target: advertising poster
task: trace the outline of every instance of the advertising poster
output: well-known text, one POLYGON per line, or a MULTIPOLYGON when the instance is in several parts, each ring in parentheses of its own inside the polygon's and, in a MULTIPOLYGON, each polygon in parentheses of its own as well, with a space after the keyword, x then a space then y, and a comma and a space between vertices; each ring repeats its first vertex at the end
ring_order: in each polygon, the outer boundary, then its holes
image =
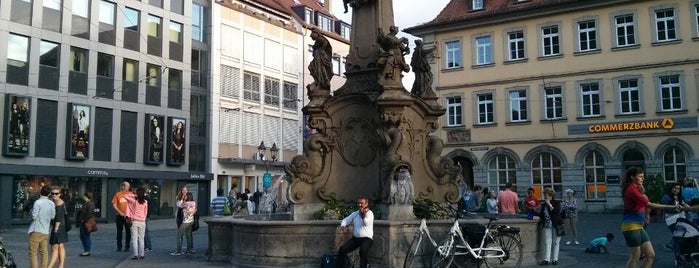
POLYGON ((4 147, 3 154, 10 156, 25 156, 29 154, 30 138, 30 123, 31 99, 23 96, 7 95, 5 106, 6 107, 5 120, 5 127, 3 149, 4 147))
POLYGON ((168 127, 169 131, 169 146, 167 162, 168 165, 182 165, 185 163, 186 133, 186 120, 181 118, 169 117, 168 127))
POLYGON ((66 151, 68 159, 79 160, 83 160, 88 158, 90 142, 90 129, 91 107, 86 105, 72 103, 68 103, 68 120, 67 125, 68 133, 67 137, 68 137, 67 147, 66 151))
POLYGON ((164 149, 163 151, 164 145, 164 116, 148 114, 146 114, 146 119, 144 131, 145 140, 144 145, 145 152, 144 155, 144 162, 147 164, 159 164, 163 163, 164 149))

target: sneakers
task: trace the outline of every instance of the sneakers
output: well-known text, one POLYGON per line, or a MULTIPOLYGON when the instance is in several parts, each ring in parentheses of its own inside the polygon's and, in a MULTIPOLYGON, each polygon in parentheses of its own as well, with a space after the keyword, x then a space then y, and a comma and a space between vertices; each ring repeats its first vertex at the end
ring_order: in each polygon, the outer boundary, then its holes
POLYGON ((579 245, 580 243, 578 241, 574 241, 575 245, 579 245))
POLYGON ((139 256, 134 256, 130 259, 134 260, 138 260, 139 258, 139 256))
POLYGON ((178 256, 182 255, 182 252, 178 250, 179 251, 176 251, 169 254, 172 256, 178 256))
POLYGON ((153 250, 151 248, 147 248, 143 250, 145 251, 143 252, 149 252, 153 250))
POLYGON ((571 244, 571 241, 568 241, 564 244, 569 245, 571 244))
POLYGON ((139 256, 139 259, 144 259, 146 257, 144 256, 139 256))
POLYGON ((80 256, 84 256, 82 257, 86 256, 90 256, 90 252, 84 252, 80 254, 78 255, 80 256))

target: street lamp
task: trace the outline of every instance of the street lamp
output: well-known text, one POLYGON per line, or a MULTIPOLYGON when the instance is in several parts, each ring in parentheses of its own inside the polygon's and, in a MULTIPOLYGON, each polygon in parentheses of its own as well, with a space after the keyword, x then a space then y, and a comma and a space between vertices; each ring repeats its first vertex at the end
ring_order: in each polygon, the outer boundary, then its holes
POLYGON ((264 156, 266 151, 266 148, 264 144, 264 141, 261 141, 261 142, 257 149, 258 149, 258 155, 260 160, 264 160, 264 156))
MULTIPOLYGON (((263 176, 263 188, 267 188, 271 187, 271 181, 272 177, 268 169, 269 163, 270 161, 265 160, 264 158, 267 148, 264 144, 264 141, 261 141, 261 142, 257 149, 258 149, 258 153, 259 159, 265 162, 265 172, 263 176)), ((277 155, 279 150, 275 143, 274 142, 271 148, 270 147, 271 158, 271 162, 274 162, 277 160, 277 155)))

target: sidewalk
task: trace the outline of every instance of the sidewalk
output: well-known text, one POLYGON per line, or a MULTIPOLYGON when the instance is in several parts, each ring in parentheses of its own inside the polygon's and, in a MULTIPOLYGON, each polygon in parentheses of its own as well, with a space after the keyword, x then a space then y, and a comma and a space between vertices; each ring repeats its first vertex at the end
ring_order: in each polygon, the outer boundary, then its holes
MULTIPOLYGON (((84 251, 78 237, 79 232, 75 227, 69 233, 69 242, 65 243, 67 257, 65 267, 170 267, 184 268, 195 267, 231 267, 229 263, 211 262, 206 261, 205 252, 208 246, 208 228, 202 218, 200 222, 201 228, 193 234, 195 254, 178 256, 170 256, 170 252, 176 250, 176 227, 174 219, 149 220, 149 229, 153 245, 153 251, 146 253, 144 260, 131 260, 132 252, 117 252, 115 238, 116 227, 113 222, 99 224, 99 231, 92 234, 92 254, 88 257, 77 256, 84 251)), ((580 245, 565 245, 566 240, 572 239, 572 233, 568 232, 567 236, 562 238, 558 267, 603 268, 612 268, 623 267, 628 257, 628 253, 623 236, 620 231, 621 214, 580 214, 578 224, 580 245), (608 232, 612 232, 615 236, 615 240, 609 244, 610 255, 594 255, 583 252, 590 240, 604 235, 608 232)), ((663 245, 670 240, 670 233, 664 222, 655 222, 648 226, 648 232, 656 252, 654 267, 674 267, 674 259, 672 251, 664 250, 663 245)), ((30 267, 27 252, 27 226, 12 226, 3 234, 5 246, 12 252, 18 267, 30 267)), ((542 267, 538 265, 528 265, 527 268, 542 267)), ((530 259, 524 263, 533 263, 530 259)))

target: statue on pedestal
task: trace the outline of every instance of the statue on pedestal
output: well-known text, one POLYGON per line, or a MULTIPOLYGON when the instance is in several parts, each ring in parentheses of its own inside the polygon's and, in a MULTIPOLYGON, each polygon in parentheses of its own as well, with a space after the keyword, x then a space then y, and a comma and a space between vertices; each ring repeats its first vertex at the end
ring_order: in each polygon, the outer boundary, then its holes
POLYGON ((408 47, 408 38, 399 38, 395 35, 398 33, 398 27, 394 26, 390 26, 387 36, 380 27, 378 30, 377 43, 379 44, 380 52, 377 62, 378 65, 381 69, 379 79, 379 83, 385 86, 394 84, 396 82, 400 83, 402 76, 402 72, 406 72, 410 71, 410 66, 404 61, 404 55, 408 54, 410 51, 408 47))
POLYGON ((310 73, 314 80, 308 87, 309 92, 309 96, 330 96, 330 81, 333 77, 332 62, 332 48, 329 42, 316 27, 312 32, 310 36, 315 42, 312 47, 313 49, 313 58, 308 67, 310 73))
POLYGON ((414 83, 412 87, 411 93, 419 97, 425 98, 436 97, 436 94, 432 90, 433 76, 428 58, 433 54, 435 48, 425 49, 422 40, 414 40, 416 47, 412 55, 411 64, 415 77, 414 83))

